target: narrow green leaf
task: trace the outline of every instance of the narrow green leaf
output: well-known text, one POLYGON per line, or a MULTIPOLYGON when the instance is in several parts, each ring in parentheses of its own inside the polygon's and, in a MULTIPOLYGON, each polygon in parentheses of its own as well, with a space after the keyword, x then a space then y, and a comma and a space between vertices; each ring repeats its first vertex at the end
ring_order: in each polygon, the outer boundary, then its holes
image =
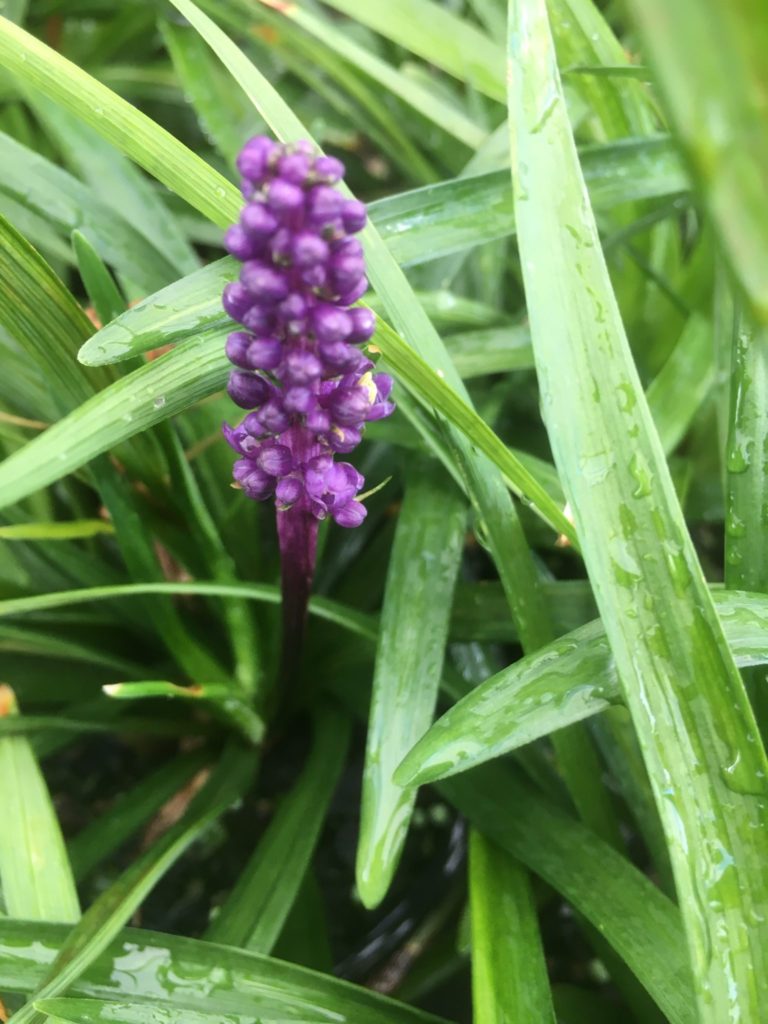
MULTIPOLYGON (((464 771, 623 701, 620 685, 603 624, 598 619, 576 629, 533 654, 518 661, 483 682, 449 709, 417 743, 394 774, 401 785, 418 785, 464 771)), ((768 598, 760 594, 715 590, 712 594, 726 638, 736 663, 742 667, 768 663, 768 598)))
POLYGON ((765 130, 765 98, 768 88, 765 54, 768 50, 768 22, 762 5, 754 0, 732 0, 724 5, 713 0, 680 0, 671 5, 663 0, 632 0, 629 5, 645 37, 651 62, 678 136, 694 170, 732 266, 760 322, 768 322, 768 218, 765 213, 765 183, 768 179, 768 135, 765 130))
POLYGON ((72 63, 28 33, 4 19, 0 19, 0 64, 79 117, 164 184, 217 224, 224 227, 236 219, 241 203, 241 196, 235 187, 156 123, 72 63))
POLYGON ((233 746, 225 752, 209 781, 195 797, 180 821, 174 825, 129 867, 89 908, 78 924, 70 932, 58 952, 55 960, 36 989, 30 1002, 15 1014, 17 1024, 43 1024, 44 1016, 34 1009, 34 1000, 55 997, 66 991, 107 947, 161 877, 196 838, 240 796, 251 782, 256 765, 256 753, 233 746))
MULTIPOLYGON (((339 979, 292 964, 233 948, 144 930, 126 929, 114 943, 100 954, 71 986, 71 996, 95 1002, 77 1006, 76 1021, 94 1012, 96 1021, 108 1016, 113 1003, 128 1004, 136 997, 136 975, 124 966, 139 963, 142 989, 153 993, 152 1001, 141 1003, 149 1013, 169 1013, 176 1022, 178 1011, 240 1017, 251 1022, 256 1014, 270 1021, 305 1019, 319 1021, 336 1020, 340 1024, 447 1024, 443 1019, 339 979), (201 986, 201 977, 209 982, 201 986)), ((0 988, 29 994, 37 988, 70 930, 56 925, 6 921, 0 931, 0 988)), ((130 1024, 156 1024, 150 1019, 130 1020, 130 1024)))
POLYGON ((0 187, 4 193, 56 226, 67 235, 77 228, 86 235, 103 258, 131 279, 146 293, 174 280, 179 275, 173 264, 128 221, 82 183, 38 154, 28 149, 7 136, 0 134, 0 158, 5 169, 0 187))
MULTIPOLYGON (((295 5, 278 6, 280 13, 310 33, 321 45, 345 60, 442 129, 473 150, 482 144, 486 134, 472 119, 454 105, 445 101, 438 93, 424 87, 411 77, 386 62, 346 33, 341 22, 322 18, 310 11, 295 5)), ((267 6, 271 6, 270 0, 260 0, 267 6)))
MULTIPOLYGON (((9 916, 27 920, 76 922, 80 915, 78 898, 66 849, 53 805, 43 776, 29 741, 22 736, 0 735, 0 822, 0 896, 4 910, 9 916)), ((0 686, 0 723, 20 718, 13 692, 8 686, 0 686)))
POLYGON ((477 1024, 497 1024, 502 1021, 526 1021, 556 1024, 536 911, 527 872, 505 851, 473 829, 469 844, 469 874, 471 921, 473 1021, 477 1024))
POLYGON ((694 314, 688 320, 678 341, 661 370, 648 387, 646 396, 664 452, 669 455, 682 439, 690 426, 694 416, 711 390, 715 378, 714 349, 711 323, 699 314, 694 314))
POLYGON ((109 807, 108 812, 95 819, 69 842, 69 856, 75 878, 80 881, 89 875, 97 866, 108 858, 124 843, 169 800, 196 774, 207 764, 207 753, 195 752, 177 757, 143 779, 127 792, 122 795, 109 807))
POLYGON ((441 467, 417 462, 407 478, 404 503, 399 515, 388 572, 376 658, 367 737, 356 870, 357 889, 365 907, 376 907, 387 893, 405 842, 417 793, 401 789, 392 782, 392 774, 405 753, 428 728, 432 721, 442 670, 454 586, 464 542, 467 511, 461 494, 441 467))
POLYGON ((440 784, 439 789, 476 828, 546 881, 602 934, 662 1009, 671 1024, 698 1024, 679 911, 642 873, 590 831, 525 783, 516 773, 496 765, 488 765, 440 784))
POLYGON ((74 230, 71 237, 79 272, 86 290, 101 324, 107 324, 125 311, 126 303, 109 271, 88 239, 78 230, 74 230))
MULTIPOLYGON (((237 597, 274 604, 280 604, 280 588, 271 584, 222 583, 202 581, 191 583, 139 583, 77 589, 68 591, 0 600, 0 617, 23 614, 70 606, 88 602, 133 596, 157 594, 195 594, 226 597, 237 597)), ((327 621, 338 625, 364 638, 375 640, 377 635, 377 623, 372 617, 324 597, 316 596, 310 599, 310 612, 327 621)))
POLYGON ((742 683, 724 638, 686 527, 632 359, 600 246, 567 117, 544 0, 510 0, 510 117, 518 238, 544 413, 555 457, 574 514, 585 557, 665 827, 697 988, 697 1004, 702 1021, 721 1021, 731 1013, 734 984, 745 1019, 759 1020, 768 974, 762 965, 768 949, 768 879, 762 867, 768 854, 765 790, 768 767, 742 683), (728 851, 728 868, 723 869, 723 851, 728 851))
POLYGON ((502 48, 469 21, 459 17, 432 0, 389 0, 386 6, 355 3, 351 0, 325 0, 329 6, 364 24, 440 68, 473 86, 486 95, 503 103, 505 99, 504 80, 504 54, 502 48))
POLYGON ((301 776, 279 806, 267 830, 261 838, 251 859, 206 932, 206 940, 246 948, 257 953, 270 953, 279 937, 311 860, 333 793, 346 758, 349 739, 349 721, 345 715, 329 708, 316 715, 314 743, 301 776))
POLYGON ((39 540, 65 540, 89 538, 103 534, 114 534, 114 526, 106 520, 81 520, 29 523, 0 526, 0 540, 32 541, 39 540))
POLYGON ((272 1016, 255 1018, 251 1015, 246 1018, 235 1018, 228 1014, 206 1014, 187 1008, 159 1008, 151 1003, 141 1002, 117 1002, 98 1000, 63 998, 36 1001, 35 1007, 41 1012, 49 1015, 49 1020, 66 1024, 150 1024, 240 1024, 241 1020, 247 1020, 249 1024, 318 1024, 317 1019, 303 1020, 293 1017, 282 1021, 272 1016))

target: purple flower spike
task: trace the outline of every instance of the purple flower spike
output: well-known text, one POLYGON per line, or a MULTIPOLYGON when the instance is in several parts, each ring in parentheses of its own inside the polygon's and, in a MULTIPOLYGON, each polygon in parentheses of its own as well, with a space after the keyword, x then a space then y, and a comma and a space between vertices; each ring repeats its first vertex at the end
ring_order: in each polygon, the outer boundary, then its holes
POLYGON ((238 224, 228 230, 225 243, 230 253, 243 264, 239 280, 226 286, 222 300, 226 312, 244 328, 229 335, 225 352, 235 367, 227 390, 235 403, 250 412, 237 427, 224 426, 225 437, 239 457, 232 469, 236 484, 253 500, 275 499, 283 567, 284 618, 286 635, 297 648, 313 573, 318 522, 329 517, 346 528, 359 526, 367 512, 358 498, 365 480, 349 463, 335 461, 336 453, 349 453, 359 444, 366 423, 389 415, 395 407, 389 399, 392 383, 387 375, 371 375, 372 364, 356 346, 369 341, 375 330, 375 315, 365 307, 349 308, 367 289, 363 249, 353 235, 364 227, 367 213, 361 201, 347 199, 333 186, 343 178, 344 165, 335 158, 317 155, 307 141, 281 145, 264 136, 248 140, 237 160, 245 203, 238 224))

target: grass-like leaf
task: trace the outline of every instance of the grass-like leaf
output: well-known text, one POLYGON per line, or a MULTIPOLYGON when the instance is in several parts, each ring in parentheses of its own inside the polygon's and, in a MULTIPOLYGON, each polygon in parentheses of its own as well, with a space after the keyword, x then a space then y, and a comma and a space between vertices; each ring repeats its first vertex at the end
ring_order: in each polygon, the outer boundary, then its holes
POLYGON ((719 1021, 729 1014, 734 982, 756 1020, 762 1000, 755 979, 768 977, 763 969, 768 923, 754 913, 768 898, 763 863, 766 855, 764 794, 768 767, 741 680, 729 652, 684 523, 630 353, 602 254, 564 105, 544 0, 512 0, 510 7, 510 113, 518 237, 544 413, 557 464, 571 502, 585 558, 664 822, 697 984, 698 1006, 702 1021, 719 1021), (723 870, 722 850, 734 861, 723 870), (689 691, 696 679, 696 701, 689 691))

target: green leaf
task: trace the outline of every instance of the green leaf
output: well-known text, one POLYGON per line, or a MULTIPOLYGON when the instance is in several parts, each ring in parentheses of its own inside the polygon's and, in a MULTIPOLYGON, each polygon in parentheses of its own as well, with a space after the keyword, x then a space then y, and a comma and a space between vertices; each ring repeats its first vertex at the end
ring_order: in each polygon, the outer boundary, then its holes
POLYGON ((675 905, 623 857, 514 773, 497 765, 487 765, 439 784, 439 790, 477 829, 547 882, 599 931, 645 987, 672 1024, 698 1024, 679 911, 675 905))
MULTIPOLYGON (((472 149, 478 149, 487 134, 469 116, 434 91, 424 87, 417 81, 383 60, 344 31, 343 24, 338 21, 322 18, 310 11, 294 4, 276 8, 281 14, 306 30, 323 47, 344 59, 379 85, 399 98, 443 130, 472 149)), ((260 1, 269 6, 269 0, 260 1)))
POLYGON ((76 228, 84 233, 104 259, 133 281, 146 293, 174 280, 178 273, 173 264, 128 221, 79 181, 38 154, 31 151, 7 136, 0 134, 0 159, 6 169, 0 187, 4 193, 56 226, 68 236, 76 228))
POLYGON ((125 311, 126 303, 108 269, 88 239, 80 231, 74 230, 71 237, 80 276, 99 320, 103 324, 108 323, 125 311))
MULTIPOLYGON (((417 743, 394 774, 400 785, 420 785, 464 771, 622 702, 621 688, 603 624, 598 619, 562 636, 541 650, 518 661, 486 680, 450 708, 417 743)), ((758 594, 715 590, 712 594, 726 638, 736 663, 743 667, 768 663, 768 597, 758 594)))
POLYGON ((768 87, 765 53, 768 49, 768 22, 762 5, 754 0, 733 0, 725 5, 709 0, 682 0, 671 5, 662 0, 632 0, 629 5, 643 33, 649 52, 649 58, 679 139, 692 166, 729 259, 760 323, 768 322, 768 218, 765 212, 765 183, 768 178, 768 135, 765 130, 765 98, 768 87))
POLYGON ((78 833, 69 843, 69 856, 75 878, 80 881, 86 877, 101 863, 108 858, 140 828, 145 822, 149 820, 206 765, 208 757, 205 752, 195 752, 177 757, 143 779, 109 806, 108 812, 97 818, 78 833))
POLYGON ((363 777, 360 832, 357 849, 356 878, 361 901, 368 909, 377 906, 387 893, 405 843, 416 795, 415 791, 405 791, 392 783, 392 773, 406 752, 427 729, 432 721, 443 665, 453 591, 464 542, 467 511, 461 494, 439 465, 416 462, 407 479, 404 503, 399 515, 388 571, 375 665, 363 777))
POLYGON ((389 0, 386 6, 355 3, 351 0, 325 0, 328 5, 369 27, 459 79, 466 82, 491 98, 503 103, 505 99, 504 78, 504 54, 502 48, 469 21, 458 17, 441 5, 430 0, 389 0))
MULTIPOLYGON (((202 581, 191 583, 139 583, 87 588, 0 600, 0 617, 24 614, 107 599, 156 594, 194 594, 249 599, 274 604, 280 604, 280 588, 270 584, 222 583, 202 581)), ((377 635, 377 623, 372 617, 324 597, 316 596, 310 599, 309 611, 328 622, 336 624, 366 639, 375 640, 377 635)))
POLYGON ((32 541, 37 540, 65 540, 89 538, 103 534, 114 534, 114 527, 107 521, 99 519, 97 520, 79 520, 29 523, 0 526, 0 540, 32 541))
MULTIPOLYGON (((344 1024, 447 1024, 440 1018, 331 976, 250 952, 176 936, 156 934, 148 930, 128 929, 93 961, 84 974, 72 984, 71 995, 79 1000, 75 1007, 75 1019, 107 1020, 112 1006, 130 1004, 139 983, 143 992, 153 992, 152 1002, 141 1001, 148 1016, 137 1019, 129 1015, 125 1024, 154 1024, 151 1014, 169 1013, 175 1022, 177 1012, 207 1013, 226 1017, 233 1014, 252 1021, 255 1013, 270 1020, 335 1020, 344 1024)), ((68 929, 47 924, 6 921, 0 931, 0 985, 3 991, 34 992, 68 933, 68 929)), ((58 1002, 47 1007, 67 1009, 58 1002)))
POLYGON ((332 796, 346 758, 349 739, 349 723, 346 716, 331 708, 322 710, 316 717, 314 743, 301 776, 281 803, 239 879, 206 932, 206 940, 244 948, 261 953, 270 953, 280 934, 298 893, 320 835, 332 796))
MULTIPOLYGON (((0 735, 0 821, 0 896, 5 914, 26 920, 76 922, 80 916, 80 907, 69 861, 56 814, 43 776, 29 741, 22 736, 0 735)), ((8 686, 0 686, 0 722, 12 721, 20 717, 13 692, 8 686)))
POLYGON ((556 1024, 536 911, 527 872, 505 851, 473 829, 469 843, 469 869, 471 928, 473 1024, 497 1024, 501 1021, 526 1021, 556 1024))
POLYGON ((144 853, 91 905, 78 924, 69 933, 61 946, 53 963, 33 993, 32 1000, 15 1014, 17 1024, 43 1024, 44 1016, 34 1009, 33 1001, 58 996, 69 988, 107 947, 154 886, 195 839, 240 796, 251 782, 256 765, 256 753, 233 746, 226 750, 208 782, 192 801, 183 817, 165 833, 144 853))
POLYGON ((768 949, 768 920, 759 909, 768 902, 768 880, 762 867, 768 854, 765 791, 768 766, 741 680, 729 652, 690 539, 630 353, 588 202, 566 111, 543 0, 512 0, 510 7, 510 117, 518 239, 544 414, 556 462, 572 507, 585 558, 665 828, 696 982, 701 1021, 721 1021, 729 1015, 735 983, 745 1016, 759 1019, 764 958, 768 949), (728 851, 728 869, 722 869, 722 850, 728 851))
POLYGON ((35 38, 4 19, 0 19, 0 64, 76 115, 164 184, 217 224, 224 227, 236 219, 241 203, 240 193, 235 187, 156 123, 69 61, 35 38))

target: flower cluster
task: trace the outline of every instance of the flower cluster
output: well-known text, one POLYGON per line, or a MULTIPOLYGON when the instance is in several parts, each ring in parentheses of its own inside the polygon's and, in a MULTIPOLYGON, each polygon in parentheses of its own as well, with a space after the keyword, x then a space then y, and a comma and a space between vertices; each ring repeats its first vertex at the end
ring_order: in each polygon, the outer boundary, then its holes
POLYGON ((340 526, 358 526, 367 512, 357 497, 365 481, 349 462, 334 462, 334 454, 351 452, 360 441, 365 423, 387 416, 395 409, 389 398, 393 380, 385 374, 372 374, 373 365, 356 346, 373 336, 375 317, 367 307, 350 307, 368 290, 362 246, 352 235, 363 228, 367 217, 363 203, 345 198, 333 185, 341 180, 345 166, 334 157, 316 156, 309 142, 281 145, 263 136, 248 140, 237 160, 245 203, 239 222, 227 231, 224 245, 242 264, 239 280, 225 286, 222 302, 227 313, 244 328, 229 335, 225 352, 236 368, 227 389, 234 403, 250 412, 237 427, 223 426, 226 439, 240 457, 233 466, 234 479, 248 497, 262 501, 274 495, 278 510, 298 508, 321 520, 330 515, 340 526))

